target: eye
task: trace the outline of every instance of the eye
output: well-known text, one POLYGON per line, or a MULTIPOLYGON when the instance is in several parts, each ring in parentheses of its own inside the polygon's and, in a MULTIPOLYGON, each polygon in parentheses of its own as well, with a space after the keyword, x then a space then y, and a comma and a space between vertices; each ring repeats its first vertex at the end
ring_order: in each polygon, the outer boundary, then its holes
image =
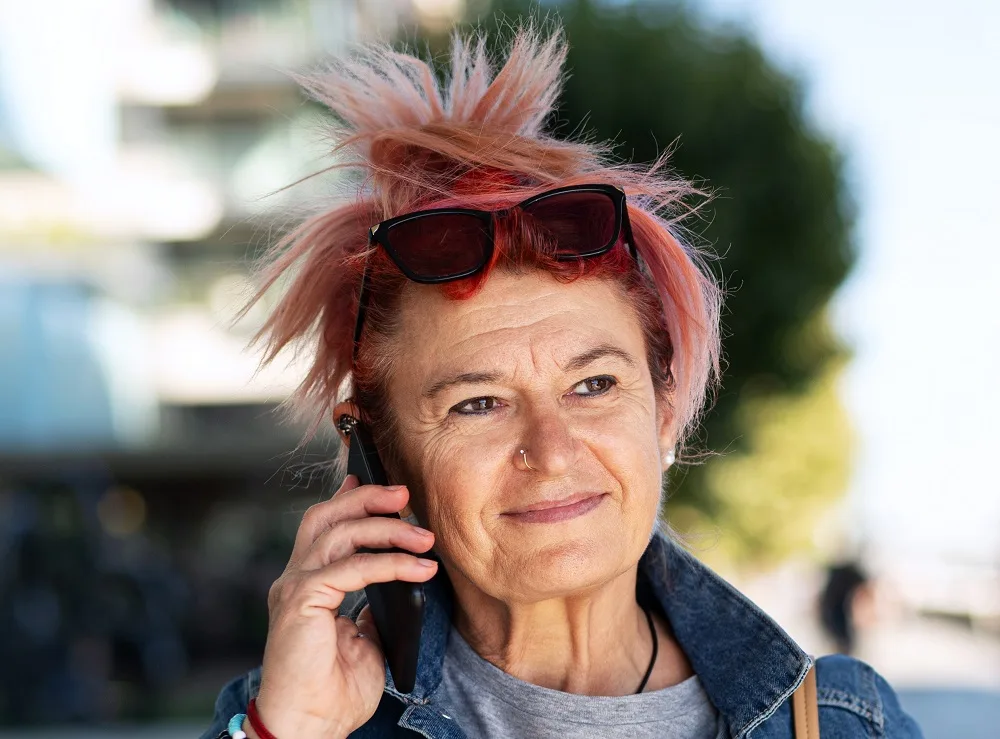
POLYGON ((571 391, 578 395, 590 396, 597 395, 601 395, 607 392, 617 384, 615 378, 608 376, 597 376, 585 380, 577 384, 571 391))
POLYGON ((496 409, 500 404, 496 398, 489 396, 486 396, 477 398, 466 400, 452 407, 449 411, 460 414, 484 414, 496 409))

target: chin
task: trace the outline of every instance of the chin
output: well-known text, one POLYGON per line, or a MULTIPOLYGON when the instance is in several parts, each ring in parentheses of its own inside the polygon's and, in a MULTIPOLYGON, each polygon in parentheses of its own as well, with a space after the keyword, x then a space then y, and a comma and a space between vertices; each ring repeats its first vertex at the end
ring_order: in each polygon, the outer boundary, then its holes
POLYGON ((597 532, 592 527, 579 535, 526 548, 527 555, 520 559, 511 570, 516 580, 508 583, 508 590, 524 600, 541 600, 554 597, 563 597, 601 587, 636 564, 641 553, 632 559, 620 534, 615 539, 597 532))

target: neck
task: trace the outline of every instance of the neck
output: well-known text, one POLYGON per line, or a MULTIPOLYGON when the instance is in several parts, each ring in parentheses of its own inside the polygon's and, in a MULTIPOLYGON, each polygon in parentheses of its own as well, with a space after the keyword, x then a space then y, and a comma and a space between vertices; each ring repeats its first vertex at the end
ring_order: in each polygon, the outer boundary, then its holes
MULTIPOLYGON (((505 672, 526 682, 560 691, 588 695, 620 696, 634 693, 649 666, 653 648, 653 639, 645 614, 636 601, 637 566, 591 592, 533 602, 504 602, 487 595, 461 577, 452 578, 456 597, 455 625, 461 635, 479 655, 505 672)), ((660 643, 659 658, 646 690, 661 688, 680 681, 691 673, 686 660, 662 622, 657 629, 660 643)))

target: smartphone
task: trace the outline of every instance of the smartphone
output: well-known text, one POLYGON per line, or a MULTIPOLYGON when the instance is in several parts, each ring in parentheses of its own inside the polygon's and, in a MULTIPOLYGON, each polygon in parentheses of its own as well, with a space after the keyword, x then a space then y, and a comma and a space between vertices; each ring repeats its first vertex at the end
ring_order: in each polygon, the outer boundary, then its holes
MULTIPOLYGON (((365 591, 395 687, 402 693, 410 693, 414 689, 425 601, 424 584, 399 581, 367 585, 365 591)), ((356 475, 362 485, 389 485, 388 480, 369 431, 361 420, 346 416, 338 420, 338 424, 348 437, 349 450, 347 473, 356 475)), ((397 552, 412 553, 398 548, 384 549, 361 548, 365 552, 397 552)), ((380 515, 399 518, 398 513, 380 515)))

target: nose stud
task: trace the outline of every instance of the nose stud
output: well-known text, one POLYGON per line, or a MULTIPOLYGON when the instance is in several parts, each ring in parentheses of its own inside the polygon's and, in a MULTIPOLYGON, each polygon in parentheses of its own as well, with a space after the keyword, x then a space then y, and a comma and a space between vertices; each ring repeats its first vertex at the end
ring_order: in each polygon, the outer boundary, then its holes
POLYGON ((525 449, 522 449, 518 452, 521 454, 525 467, 529 470, 535 471, 535 468, 531 467, 528 462, 525 449))

